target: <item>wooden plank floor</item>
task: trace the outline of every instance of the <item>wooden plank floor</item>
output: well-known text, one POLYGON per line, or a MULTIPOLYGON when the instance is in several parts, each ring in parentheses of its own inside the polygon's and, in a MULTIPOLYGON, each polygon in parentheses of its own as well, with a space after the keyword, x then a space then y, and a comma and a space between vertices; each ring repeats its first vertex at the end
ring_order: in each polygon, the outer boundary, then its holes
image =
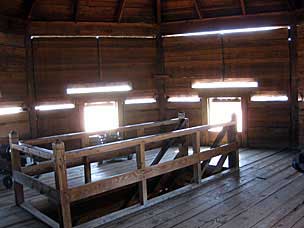
MULTIPOLYGON (((240 175, 234 174, 203 185, 197 189, 142 211, 103 226, 107 228, 129 228, 176 227, 181 228, 192 227, 196 228, 201 227, 268 227, 304 227, 304 176, 294 171, 291 167, 292 154, 287 151, 242 149, 240 155, 240 175)), ((46 226, 18 207, 13 206, 13 196, 12 191, 6 190, 2 187, 0 191, 0 227, 46 227, 46 226)), ((134 169, 134 161, 108 162, 101 166, 93 165, 94 181, 108 176, 134 169)), ((71 178, 70 185, 78 185, 83 181, 82 170, 78 168, 68 172, 71 178)), ((147 156, 147 164, 153 159, 155 151, 151 151, 147 156)), ((26 197, 36 197, 36 193, 26 190, 26 197)), ((171 152, 165 160, 170 159, 174 156, 175 148, 171 152)), ((50 176, 43 176, 42 179, 49 180, 50 176)))

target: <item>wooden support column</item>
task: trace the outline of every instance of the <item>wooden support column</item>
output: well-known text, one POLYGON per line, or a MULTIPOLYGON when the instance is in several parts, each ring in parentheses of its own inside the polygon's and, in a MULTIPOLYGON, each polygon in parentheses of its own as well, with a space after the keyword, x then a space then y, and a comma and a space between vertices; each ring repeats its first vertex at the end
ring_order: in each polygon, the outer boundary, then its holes
POLYGON ((38 136, 38 120, 37 111, 35 110, 36 100, 35 78, 34 71, 34 63, 33 65, 34 59, 33 52, 32 41, 31 37, 29 33, 29 27, 27 26, 26 30, 25 41, 26 53, 26 57, 27 87, 28 102, 27 107, 28 105, 28 110, 30 126, 31 138, 37 138, 38 136))
POLYGON ((167 75, 155 75, 156 84, 157 94, 159 109, 159 120, 161 121, 166 120, 167 99, 166 90, 166 81, 168 77, 167 75))
MULTIPOLYGON (((200 184, 201 182, 202 175, 201 164, 200 160, 198 160, 198 163, 194 164, 193 169, 193 178, 195 183, 200 184)), ((193 154, 199 154, 200 152, 200 132, 198 132, 200 131, 196 132, 193 138, 193 154)))
POLYGON ((248 106, 250 98, 250 96, 246 95, 241 98, 242 116, 242 145, 243 147, 247 147, 248 145, 248 106))
MULTIPOLYGON (((228 160, 229 168, 239 168, 239 151, 237 150, 229 154, 228 160)), ((228 143, 232 143, 237 142, 237 129, 236 125, 232 126, 229 126, 228 129, 227 133, 228 143)), ((232 121, 234 122, 238 121, 237 120, 236 114, 233 114, 232 117, 232 121)))
MULTIPOLYGON (((12 131, 9 134, 9 140, 11 151, 11 157, 12 171, 21 171, 21 159, 20 152, 14 149, 12 149, 12 144, 18 144, 19 140, 19 137, 17 133, 18 132, 12 131)), ((24 194, 23 185, 15 181, 14 182, 14 187, 15 199, 16 205, 20 206, 24 201, 24 194)))
POLYGON ((84 157, 84 172, 85 182, 86 184, 91 182, 91 165, 89 160, 88 157, 84 157))
POLYGON ((290 120, 291 124, 290 131, 290 148, 296 151, 298 150, 299 142, 299 112, 298 99, 297 70, 297 27, 296 25, 292 25, 291 27, 290 25, 289 35, 289 39, 290 39, 289 43, 290 63, 290 87, 289 91, 290 107, 290 120))
MULTIPOLYGON (((145 167, 145 145, 146 144, 142 143, 138 146, 136 155, 137 163, 137 168, 140 169, 144 169, 145 167)), ((139 198, 140 202, 142 205, 146 204, 147 198, 147 180, 145 179, 139 182, 139 198)))
POLYGON ((60 226, 66 228, 71 228, 72 226, 72 222, 70 206, 69 193, 67 175, 67 171, 65 155, 65 147, 63 142, 57 141, 54 143, 52 145, 54 156, 55 177, 56 185, 56 189, 59 191, 60 203, 59 213, 60 217, 60 226))

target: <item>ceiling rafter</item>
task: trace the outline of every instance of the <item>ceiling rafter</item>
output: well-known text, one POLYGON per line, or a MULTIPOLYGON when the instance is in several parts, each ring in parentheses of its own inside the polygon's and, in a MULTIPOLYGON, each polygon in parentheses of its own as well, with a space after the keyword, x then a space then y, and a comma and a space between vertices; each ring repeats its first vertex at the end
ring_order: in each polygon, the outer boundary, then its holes
POLYGON ((121 22, 125 6, 127 0, 120 0, 117 8, 116 18, 117 22, 121 22))
POLYGON ((193 0, 194 2, 195 9, 197 14, 200 19, 204 18, 203 17, 202 14, 200 10, 200 4, 198 0, 193 0))
POLYGON ((25 13, 26 19, 30 20, 32 17, 33 10, 35 6, 35 5, 37 2, 37 0, 32 0, 28 1, 25 1, 26 15, 25 13))
POLYGON ((292 10, 290 11, 295 10, 296 10, 297 6, 297 3, 299 3, 294 0, 287 0, 287 2, 289 10, 292 10))
POLYGON ((73 3, 73 19, 76 23, 78 21, 79 15, 79 7, 80 9, 79 4, 79 0, 71 0, 73 1, 72 5, 73 3))
POLYGON ((247 15, 246 7, 245 0, 240 0, 240 1, 242 12, 243 15, 247 15))
POLYGON ((156 1, 155 4, 156 9, 155 12, 156 23, 159 24, 162 22, 162 13, 161 0, 154 0, 156 1))

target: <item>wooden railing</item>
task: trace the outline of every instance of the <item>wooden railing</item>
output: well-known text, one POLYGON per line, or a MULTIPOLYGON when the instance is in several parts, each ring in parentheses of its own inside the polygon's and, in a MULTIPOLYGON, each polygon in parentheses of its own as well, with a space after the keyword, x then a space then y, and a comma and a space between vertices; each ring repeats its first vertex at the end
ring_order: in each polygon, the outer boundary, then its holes
MULTIPOLYGON (((193 167, 193 179, 196 186, 201 183, 203 174, 207 165, 213 157, 221 156, 213 172, 217 172, 221 171, 225 161, 228 157, 229 168, 234 168, 238 169, 239 165, 238 146, 236 135, 236 117, 234 116, 231 122, 224 124, 200 126, 178 130, 166 133, 144 136, 112 143, 73 150, 69 151, 65 151, 65 146, 63 142, 58 140, 52 144, 52 150, 48 150, 25 144, 19 145, 17 133, 13 132, 9 135, 12 152, 12 162, 16 203, 52 227, 72 227, 72 222, 70 204, 106 192, 133 184, 138 183, 138 193, 141 205, 149 205, 147 189, 147 181, 154 177, 167 174, 173 171, 179 170, 188 167, 193 167), (136 157, 137 169, 132 171, 104 179, 95 182, 91 182, 91 169, 85 170, 86 183, 77 187, 69 187, 68 183, 67 168, 79 164, 85 160, 85 164, 109 157, 115 157, 118 155, 115 151, 127 149, 131 147, 136 148, 136 157), (188 153, 188 145, 185 145, 187 149, 173 160, 146 166, 146 146, 151 143, 183 138, 192 138, 193 154, 188 153), (45 195, 50 199, 60 205, 60 223, 56 222, 40 212, 24 200, 23 185, 30 187, 45 195), (223 127, 222 131, 211 148, 207 150, 201 151, 201 133, 215 127, 223 127), (21 167, 20 158, 20 153, 24 153, 49 159, 51 161, 30 167, 21 167), (56 188, 48 185, 30 176, 52 170, 55 171, 56 188), (227 132, 228 144, 220 145, 220 143, 227 132)), ((100 221, 95 221, 100 225, 100 221)), ((90 227, 94 225, 90 223, 90 227)))
MULTIPOLYGON (((117 128, 109 130, 98 131, 94 132, 79 132, 67 134, 58 135, 33 139, 25 140, 24 141, 25 144, 34 145, 32 146, 36 145, 49 144, 55 142, 56 140, 60 140, 64 142, 66 141, 73 140, 81 140, 82 147, 84 147, 88 145, 88 138, 93 135, 99 135, 115 133, 124 133, 132 131, 136 131, 136 134, 138 137, 144 135, 145 130, 151 128, 161 127, 171 125, 177 124, 179 123, 181 119, 179 118, 174 118, 176 119, 164 120, 166 121, 151 122, 136 124, 124 126, 117 128)), ((187 117, 185 120, 188 121, 187 117)))

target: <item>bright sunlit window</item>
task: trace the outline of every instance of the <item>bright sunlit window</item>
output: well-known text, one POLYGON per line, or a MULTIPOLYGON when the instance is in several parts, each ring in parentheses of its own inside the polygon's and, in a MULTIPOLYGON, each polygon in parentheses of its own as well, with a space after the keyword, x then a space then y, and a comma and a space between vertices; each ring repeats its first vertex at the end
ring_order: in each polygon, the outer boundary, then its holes
POLYGON ((112 101, 114 102, 102 102, 86 104, 84 108, 85 131, 90 132, 91 132, 114 129, 118 127, 119 127, 119 122, 118 107, 117 102, 112 101))
POLYGON ((121 92, 125 92, 130 91, 132 90, 132 86, 128 83, 111 83, 100 86, 90 86, 84 87, 86 86, 81 87, 81 86, 67 88, 67 94, 71 95, 74 94, 81 94, 100 93, 121 92))
MULTIPOLYGON (((208 101, 209 104, 208 109, 208 120, 209 124, 217 124, 226 123, 230 121, 231 121, 232 115, 234 112, 237 116, 237 130, 238 132, 242 132, 242 114, 241 99, 239 98, 231 98, 225 97, 227 98, 209 98, 208 101)), ((218 132, 222 130, 221 126, 220 128, 215 128, 209 130, 211 131, 218 132)))
POLYGON ((5 108, 0 108, 0 115, 6 115, 15 114, 19 113, 23 111, 21 107, 3 107, 5 108))
POLYGON ((138 98, 134 99, 129 99, 125 100, 125 104, 147 104, 156 103, 156 99, 154 98, 138 98))
POLYGON ((56 110, 71 109, 75 108, 75 105, 73 104, 54 104, 50 105, 43 105, 37 106, 36 105, 35 110, 42 111, 49 111, 56 110))
POLYGON ((196 96, 179 96, 175 97, 169 97, 168 102, 174 103, 185 102, 200 102, 200 97, 196 96))
POLYGON ((192 84, 192 88, 197 89, 213 89, 230 88, 256 88, 258 87, 258 83, 253 81, 247 81, 249 82, 243 81, 228 81, 224 82, 195 82, 192 84))
POLYGON ((288 101, 288 96, 286 95, 255 95, 251 97, 251 101, 258 102, 265 102, 282 101, 280 102, 288 101))
POLYGON ((221 35, 237 33, 251 33, 256 32, 269 31, 283 28, 287 28, 286 27, 280 26, 270 26, 266 27, 258 27, 248 28, 230 29, 225 30, 209 31, 201 32, 187 33, 179 34, 167 35, 164 37, 180 37, 197 36, 203 36, 220 34, 221 35))

